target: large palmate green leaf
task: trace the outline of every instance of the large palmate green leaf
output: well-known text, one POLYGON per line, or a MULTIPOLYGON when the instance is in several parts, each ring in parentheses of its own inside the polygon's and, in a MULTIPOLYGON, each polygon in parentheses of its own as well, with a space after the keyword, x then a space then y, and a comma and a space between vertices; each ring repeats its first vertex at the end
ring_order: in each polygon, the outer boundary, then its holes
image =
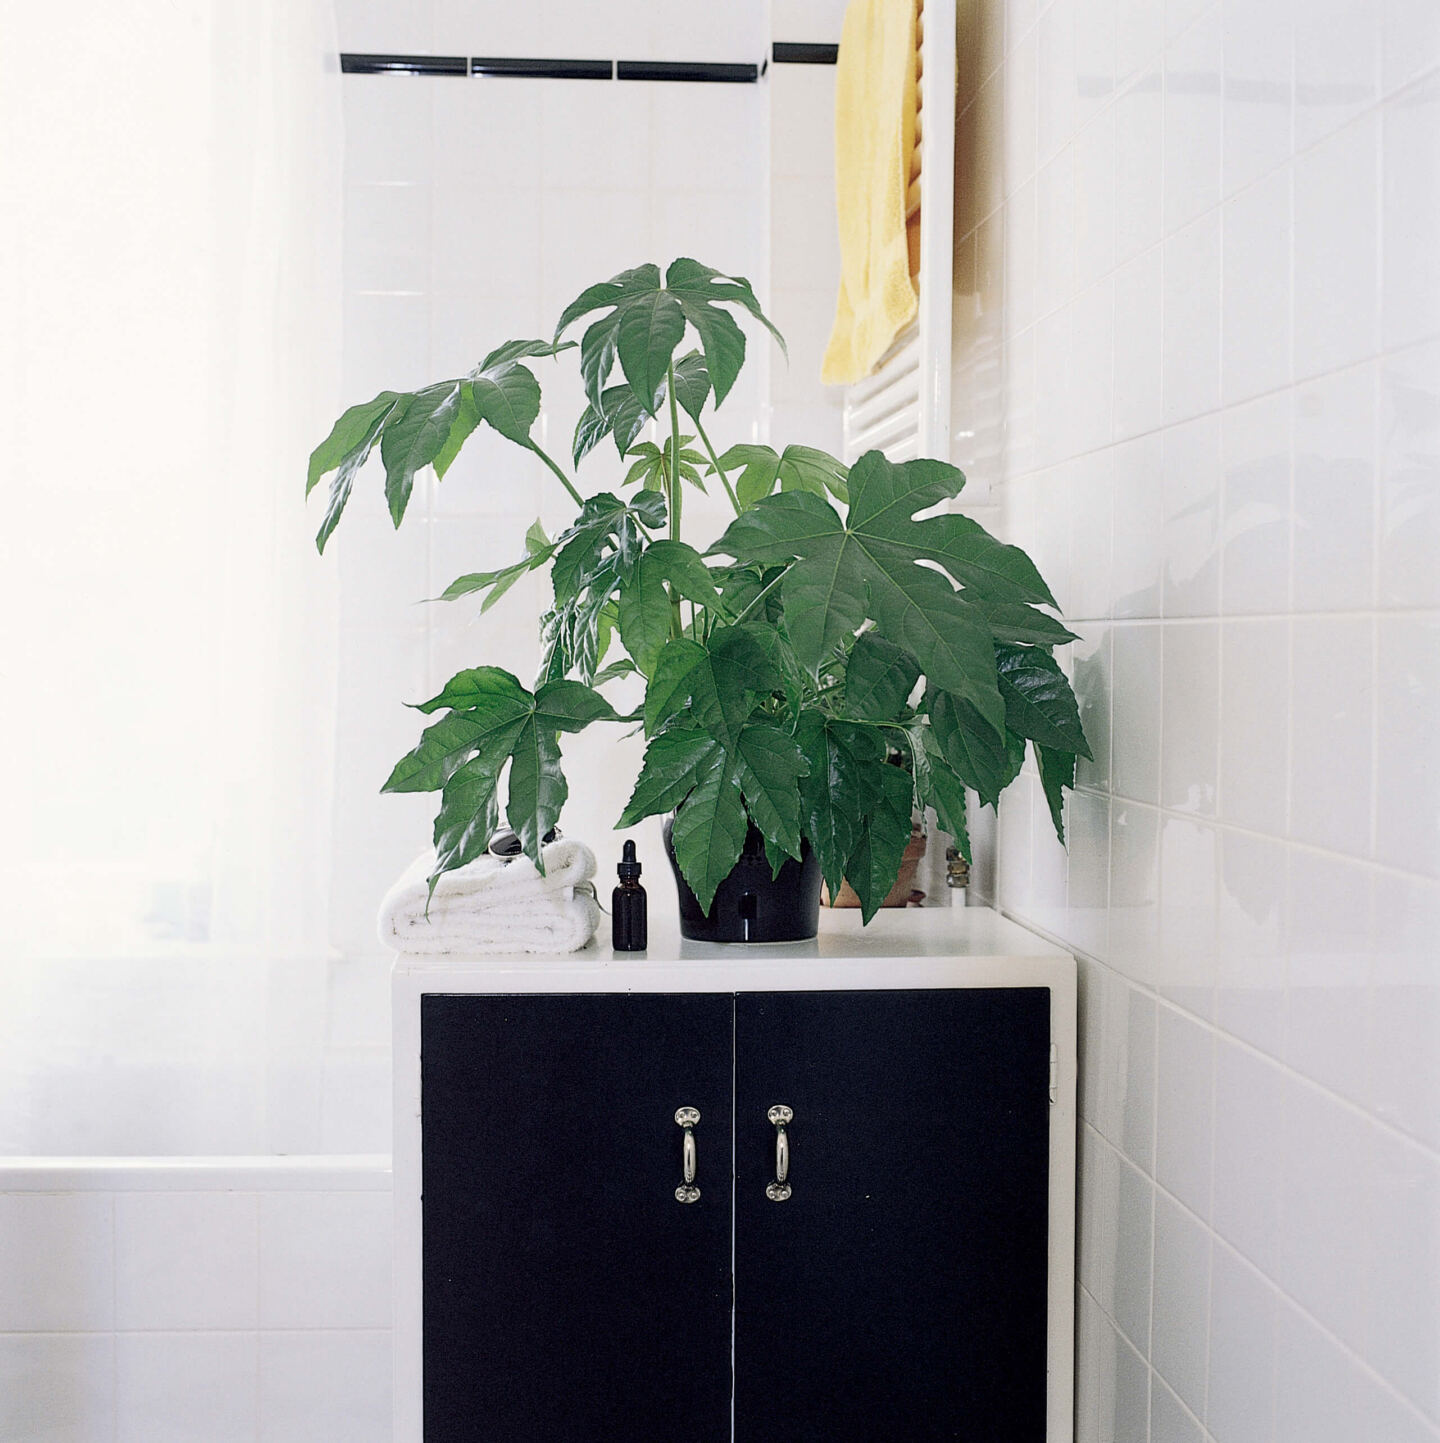
POLYGON ((977 792, 982 803, 997 806, 1000 794, 1018 774, 1023 764, 1025 744, 1024 737, 1008 730, 1000 737, 967 700, 932 689, 925 698, 930 720, 930 740, 934 753, 943 759, 964 784, 977 792))
POLYGON ((603 696, 576 681, 550 681, 531 693, 510 673, 495 667, 480 667, 456 674, 438 695, 416 708, 426 714, 445 709, 446 715, 424 731, 419 745, 397 763, 383 789, 388 792, 444 790, 436 831, 437 868, 430 881, 476 857, 488 844, 496 787, 507 760, 510 765, 506 814, 528 856, 543 873, 540 845, 558 818, 569 790, 560 767, 559 732, 577 732, 596 720, 620 720, 603 696))
MULTIPOLYGON (((625 485, 640 484, 643 489, 668 492, 672 465, 675 458, 670 442, 662 446, 650 441, 636 443, 626 454, 636 459, 625 477, 625 485)), ((681 478, 701 491, 705 490, 698 467, 704 463, 704 457, 687 445, 694 437, 682 434, 678 456, 678 470, 681 478)))
POLYGON ((311 456, 307 477, 307 494, 330 469, 337 472, 317 543, 321 551, 346 507, 355 477, 378 441, 385 470, 385 494, 392 521, 398 528, 409 505, 416 474, 429 464, 442 479, 469 436, 483 420, 516 444, 535 449, 529 434, 540 408, 540 385, 523 359, 553 355, 572 346, 537 340, 509 341, 489 354, 467 377, 442 381, 410 393, 383 392, 372 401, 346 411, 311 456))
POLYGON ((907 729, 911 756, 916 801, 919 806, 933 808, 942 829, 951 835, 968 862, 970 858, 969 850, 965 783, 950 765, 936 741, 933 727, 917 722, 907 729))
POLYGON ((641 491, 629 504, 608 492, 587 499, 576 522, 557 539, 553 568, 554 605, 542 620, 544 643, 542 672, 553 679, 574 670, 586 681, 592 680, 604 652, 602 632, 606 613, 646 546, 646 531, 665 525, 666 505, 662 492, 641 491))
POLYGON ((930 684, 968 698, 998 734, 1003 732, 1006 710, 997 688, 992 636, 986 623, 943 574, 920 563, 928 556, 924 530, 943 516, 915 522, 912 515, 956 493, 964 480, 958 469, 934 461, 890 462, 876 450, 858 460, 849 475, 850 506, 846 522, 826 501, 805 491, 783 492, 765 499, 736 518, 713 549, 748 564, 771 565, 793 560, 782 586, 786 624, 798 657, 815 674, 867 618, 874 621, 881 636, 914 655, 930 684))
MULTIPOLYGON (((598 405, 588 403, 577 424, 572 444, 572 457, 576 466, 607 435, 611 435, 620 455, 624 457, 645 425, 661 413, 668 393, 668 377, 648 407, 642 404, 628 385, 608 386, 601 394, 598 405)), ((710 393, 710 383, 703 356, 697 352, 692 352, 675 362, 676 399, 680 407, 697 422, 710 393)))
POLYGON ((880 722, 895 721, 900 717, 919 677, 920 666, 908 652, 872 632, 864 632, 857 638, 846 664, 845 675, 845 709, 848 715, 864 720, 880 722))
POLYGON ((861 904, 863 923, 868 923, 895 884, 903 854, 912 834, 912 812, 913 790, 911 777, 899 766, 885 764, 875 773, 880 793, 866 820, 860 842, 845 864, 845 875, 861 904))
MULTIPOLYGON (((581 341, 582 374, 591 406, 603 411, 602 393, 616 358, 639 403, 651 409, 688 325, 699 335, 708 375, 717 406, 726 398, 743 363, 745 343, 743 333, 723 304, 736 304, 746 309, 781 339, 761 310, 748 281, 726 275, 684 257, 670 264, 663 285, 659 268, 652 263, 619 273, 609 281, 588 288, 565 309, 556 328, 556 340, 579 318, 602 308, 607 314, 590 324, 581 341)), ((685 400, 677 386, 677 402, 685 400)))
POLYGON ((321 478, 332 470, 336 471, 322 523, 316 538, 317 548, 321 553, 340 520, 350 497, 355 477, 368 459, 386 426, 409 397, 387 390, 369 402, 350 408, 338 419, 329 436, 310 455, 306 492, 307 496, 321 478))
POLYGON ((1006 724, 1012 732, 1058 751, 1067 751, 1090 759, 1092 755, 1083 731, 1074 694, 1059 665, 1048 652, 1031 647, 1000 645, 995 648, 1000 692, 1004 700, 1006 724))
POLYGON ((525 539, 528 554, 521 560, 490 572, 470 573, 458 578, 447 587, 438 600, 454 600, 483 591, 487 593, 481 607, 481 614, 487 612, 523 575, 540 567, 554 555, 559 543, 549 541, 538 518, 527 531, 525 539))
POLYGON ((681 871, 707 912, 717 887, 737 861, 751 819, 762 834, 773 870, 778 871, 786 857, 799 857, 801 845, 799 780, 807 764, 793 736, 754 710, 758 698, 782 685, 781 673, 767 653, 757 629, 721 627, 704 646, 686 637, 669 642, 659 656, 647 695, 646 725, 651 737, 641 774, 619 825, 628 827, 643 817, 674 808, 677 812, 672 838, 681 871))
POLYGON ((1074 787, 1076 768, 1076 756, 1072 751, 1049 748, 1037 742, 1032 744, 1042 784, 1058 839, 1063 845, 1065 841, 1064 818, 1064 789, 1074 787))
POLYGON ((736 444, 718 458, 723 469, 728 473, 739 467, 740 473, 735 483, 737 498, 742 506, 751 506, 774 490, 777 482, 782 491, 803 490, 822 497, 828 492, 843 503, 848 499, 846 483, 848 468, 835 458, 818 449, 796 445, 787 446, 782 454, 765 445, 736 444))
POLYGON ((823 876, 832 896, 838 891, 848 863, 863 840, 866 824, 883 794, 885 783, 880 774, 884 769, 887 750, 882 731, 877 727, 832 719, 815 709, 802 712, 796 736, 809 767, 800 789, 804 830, 816 852, 823 876))
POLYGON ((703 559, 693 548, 682 542, 663 538, 651 543, 636 561, 627 578, 623 581, 619 598, 618 619, 622 641, 641 672, 649 677, 664 645, 670 639, 674 614, 673 598, 683 598, 700 605, 715 606, 719 598, 703 559))

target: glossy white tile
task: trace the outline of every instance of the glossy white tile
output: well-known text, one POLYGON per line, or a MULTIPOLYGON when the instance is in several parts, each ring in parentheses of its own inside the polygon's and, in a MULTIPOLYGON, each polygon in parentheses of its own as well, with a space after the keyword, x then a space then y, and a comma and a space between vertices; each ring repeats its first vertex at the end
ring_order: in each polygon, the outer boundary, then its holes
POLYGON ((260 1196, 260 1320, 264 1328, 387 1327, 390 1320, 390 1199, 385 1195, 326 1193, 273 1193, 260 1196))
POLYGON ((1219 577, 1221 573, 1221 493, 1222 489, 1221 432, 1218 416, 1205 416, 1164 432, 1164 579, 1161 605, 1165 616, 1215 616, 1219 609, 1219 577))
POLYGON ((258 1337, 255 1333, 197 1332, 155 1332, 118 1335, 115 1341, 117 1443, 191 1443, 202 1438, 208 1443, 255 1443, 258 1437, 258 1337))
MULTIPOLYGON (((1220 6, 1189 1, 1188 10, 1204 12, 1167 47, 1164 63, 1164 228, 1167 234, 1214 207, 1220 199, 1224 131, 1223 122, 1220 6)), ((1171 20, 1176 8, 1173 0, 1167 7, 1167 20, 1171 20)), ((1175 18, 1183 25, 1188 17, 1182 15, 1175 18)))
POLYGON ((1379 604, 1388 607, 1440 607, 1440 569, 1433 562, 1440 549, 1440 346, 1429 344, 1386 357, 1380 364, 1380 428, 1377 587, 1379 604))
POLYGON ((1355 856, 1369 855, 1372 794, 1371 772, 1374 624, 1369 619, 1349 618, 1338 620, 1295 620, 1292 635, 1292 673, 1290 834, 1294 839, 1355 856))
POLYGON ((1221 608, 1226 615, 1286 612, 1289 604, 1291 561, 1291 408, 1288 396, 1274 395, 1225 411, 1222 418, 1222 446, 1225 475, 1222 514, 1221 608))
POLYGON ((1366 1356, 1381 1375, 1430 1418, 1440 1418, 1440 1293, 1433 1284, 1440 1273, 1440 1158, 1378 1130, 1374 1141, 1367 1214, 1366 1356))
POLYGON ((1269 173, 1225 202, 1223 213, 1223 322, 1222 395, 1226 405, 1239 402, 1287 383, 1291 373, 1291 174, 1287 166, 1269 173))
POLYGON ((1154 1314, 1152 1329, 1151 1356, 1155 1369, 1193 1413, 1204 1415, 1209 1323, 1211 1235, 1201 1222, 1161 1191, 1155 1199, 1154 1314))
POLYGON ((1214 1187, 1212 1223, 1215 1231, 1255 1266, 1273 1277, 1277 1270, 1280 1244, 1283 1117, 1283 1073, 1276 1064, 1223 1037, 1217 1041, 1215 1062, 1214 1187))
POLYGON ((114 1325, 114 1212, 111 1194, 13 1194, 0 1194, 0 1277, 6 1281, 0 1291, 0 1330, 44 1332, 107 1330, 114 1325))
POLYGON ((1213 1018, 1218 941, 1216 888, 1221 835, 1212 827, 1168 815, 1162 822, 1161 849, 1161 960, 1158 986, 1161 996, 1207 1020, 1213 1018))
POLYGON ((1368 609, 1372 599, 1375 545, 1376 372, 1372 365, 1365 365, 1335 373, 1297 389, 1294 396, 1293 606, 1298 612, 1368 609))
POLYGON ((1153 985, 1159 969, 1159 815, 1153 808, 1115 796, 1111 809, 1110 962, 1122 975, 1142 985, 1153 985))
POLYGON ((1384 6, 1353 6, 1345 0, 1316 0, 1296 7, 1294 19, 1295 148, 1302 151, 1369 107, 1378 98, 1380 41, 1384 6))
POLYGON ((1274 1057, 1279 1057, 1283 1049, 1286 995, 1288 851, 1282 842, 1225 829, 1221 837, 1221 864, 1219 887, 1218 956, 1216 972, 1216 1021, 1223 1030, 1274 1057))
POLYGON ((1285 1060, 1296 1070, 1349 1098, 1362 1101, 1366 1093, 1366 1068, 1370 994, 1368 984, 1371 943, 1371 891, 1373 875, 1367 867, 1339 858, 1303 851, 1291 857, 1287 932, 1289 945, 1285 1060))
POLYGON ((1168 622, 1161 628, 1163 687, 1161 805, 1208 818, 1215 813, 1218 764, 1219 684, 1219 626, 1212 622, 1168 622))
POLYGON ((1149 1179, 1117 1153, 1093 1131, 1085 1136, 1083 1146, 1083 1190, 1080 1281, 1132 1345, 1148 1348, 1151 1307, 1151 1235, 1154 1188, 1149 1179))
POLYGON ((114 1338, 111 1334, 0 1333, 0 1434, 10 1443, 116 1443, 115 1404, 114 1338))
POLYGON ((263 1334, 260 1341, 260 1443, 311 1443, 319 1437, 342 1439, 347 1443, 388 1443, 391 1438, 391 1345, 388 1331, 341 1331, 337 1332, 275 1332, 263 1334))
POLYGON ((1386 158, 1382 217, 1383 249, 1382 266, 1381 329, 1384 346, 1393 348, 1433 336, 1440 328, 1440 296, 1434 283, 1433 258, 1440 243, 1440 149, 1433 143, 1440 111, 1440 77, 1433 72, 1384 107, 1382 143, 1386 158))
POLYGON ((1378 1116, 1440 1150, 1440 976, 1434 964, 1436 940, 1440 935, 1440 885, 1382 872, 1374 880, 1374 950, 1372 956, 1369 1097, 1378 1116))
POLYGON ((1275 1289, 1230 1248, 1217 1241, 1212 1252, 1206 1424, 1213 1438, 1229 1443, 1270 1443, 1274 1410, 1276 1301, 1275 1289))
POLYGON ((1294 171, 1294 373, 1297 378, 1322 373, 1373 355, 1378 345, 1379 179, 1379 119, 1371 114, 1358 120, 1296 159, 1294 171))
POLYGON ((1290 1074, 1283 1081, 1282 1179, 1280 1247, 1276 1278, 1286 1293, 1352 1348, 1364 1347, 1371 1179, 1375 1154, 1375 1127, 1341 1102, 1290 1074))
POLYGON ((1166 238, 1163 249, 1164 283, 1163 420, 1168 424, 1215 409, 1220 393, 1222 267, 1221 222, 1219 210, 1213 210, 1166 238))
MULTIPOLYGON (((1160 615, 1164 552, 1163 521, 1164 507, 1162 438, 1153 434, 1114 448, 1112 548, 1113 615, 1126 618, 1148 618, 1160 615)), ((1120 398, 1117 374, 1117 414, 1120 398)))
POLYGON ((117 1193, 115 1200, 115 1325, 121 1329, 171 1330, 188 1329, 253 1329, 258 1321, 258 1212, 254 1194, 241 1192, 153 1193, 117 1193))
POLYGON ((1115 262, 1116 209, 1116 164, 1115 111, 1108 108, 1076 136, 1073 144, 1074 190, 1075 272, 1077 286, 1084 287, 1110 272, 1115 262))
POLYGON ((1440 878, 1440 762, 1435 741, 1440 734, 1440 618, 1410 619, 1383 617, 1377 624, 1376 676, 1376 855, 1379 860, 1404 869, 1440 878))
POLYGON ((1272 0, 1262 5, 1246 0, 1222 0, 1223 95, 1224 123, 1223 180, 1225 195, 1234 194, 1284 161, 1290 153, 1292 137, 1293 60, 1292 53, 1293 0, 1272 0))
POLYGON ((1154 805, 1159 800, 1161 713, 1161 628, 1148 623, 1118 624, 1112 629, 1112 735, 1124 738, 1122 745, 1112 747, 1112 787, 1117 795, 1154 805))
POLYGON ((1184 1406, 1166 1384, 1159 1377, 1152 1381, 1149 1443, 1206 1443, 1204 1430, 1191 1411, 1184 1406))
POLYGON ((1162 235, 1163 149, 1163 84, 1161 70, 1155 64, 1128 84, 1116 101, 1116 235, 1117 259, 1123 262, 1154 245, 1162 235))
POLYGON ((1214 1037, 1209 1028, 1170 1008, 1161 1007, 1158 1018, 1158 1049, 1155 1176, 1158 1183, 1201 1219, 1210 1217, 1214 1074, 1214 1037))

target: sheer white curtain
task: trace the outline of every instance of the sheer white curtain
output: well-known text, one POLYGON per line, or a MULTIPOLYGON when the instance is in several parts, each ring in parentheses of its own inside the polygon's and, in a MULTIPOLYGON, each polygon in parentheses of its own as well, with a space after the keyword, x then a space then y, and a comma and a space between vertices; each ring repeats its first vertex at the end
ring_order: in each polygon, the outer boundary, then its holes
POLYGON ((4 940, 0 963, 41 954, 119 955, 168 949, 232 947, 274 957, 324 946, 334 647, 333 603, 301 500, 305 455, 338 410, 341 177, 340 89, 330 0, 75 0, 53 8, 7 0, 0 4, 0 623, 0 734, 7 775, 0 793, 4 940))

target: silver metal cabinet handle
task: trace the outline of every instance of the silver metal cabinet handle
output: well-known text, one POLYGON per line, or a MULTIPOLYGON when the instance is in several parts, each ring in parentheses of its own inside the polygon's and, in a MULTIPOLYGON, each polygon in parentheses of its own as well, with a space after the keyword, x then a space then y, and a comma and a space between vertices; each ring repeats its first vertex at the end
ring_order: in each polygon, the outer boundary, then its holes
POLYGON ((682 1155, 682 1184, 675 1189, 676 1200, 682 1203, 694 1203, 700 1198, 700 1188, 693 1183, 697 1172, 697 1149, 693 1129, 700 1120, 700 1113, 695 1107, 681 1107, 674 1113, 674 1121, 683 1128, 682 1155))
POLYGON ((767 1111, 767 1118, 776 1127, 776 1147, 775 1180, 766 1186, 766 1195, 771 1201, 782 1202, 789 1199, 792 1194, 792 1188, 788 1183, 789 1159, 789 1149, 787 1125, 793 1121, 794 1114, 790 1107, 783 1105, 774 1105, 767 1111))

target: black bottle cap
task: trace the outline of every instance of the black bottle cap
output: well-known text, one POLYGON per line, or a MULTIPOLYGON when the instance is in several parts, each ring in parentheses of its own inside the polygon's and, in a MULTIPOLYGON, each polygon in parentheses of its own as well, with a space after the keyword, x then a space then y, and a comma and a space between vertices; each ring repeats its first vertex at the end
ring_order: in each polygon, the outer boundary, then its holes
POLYGON ((617 875, 623 881, 629 881, 637 879, 641 875, 642 869, 641 865, 637 860, 634 840, 626 840, 623 845, 621 862, 617 865, 617 875))

